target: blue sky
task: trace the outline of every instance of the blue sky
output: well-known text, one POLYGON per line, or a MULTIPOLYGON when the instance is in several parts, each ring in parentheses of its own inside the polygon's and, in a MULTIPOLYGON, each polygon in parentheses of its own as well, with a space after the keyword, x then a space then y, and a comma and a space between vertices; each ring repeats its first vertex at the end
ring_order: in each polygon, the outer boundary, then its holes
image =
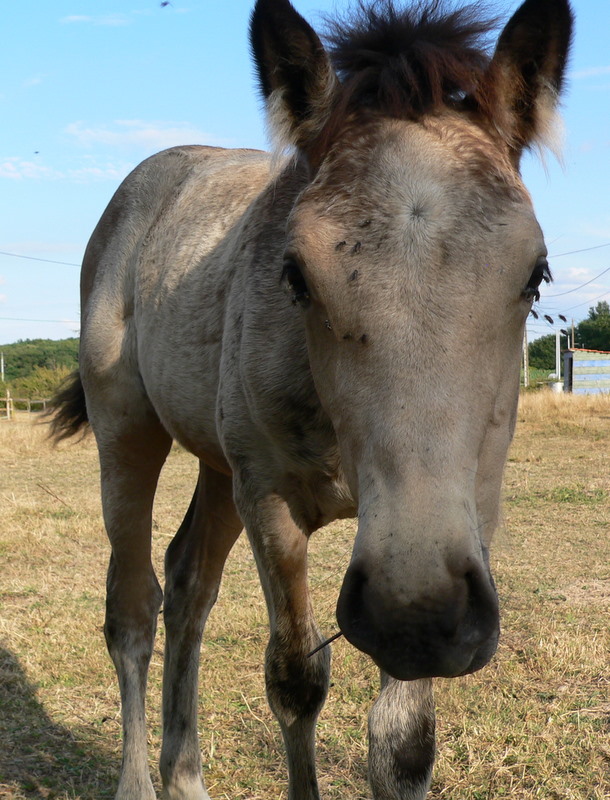
MULTIPOLYGON (((149 155, 169 145, 192 143, 265 148, 265 128, 251 67, 247 39, 250 0, 174 0, 163 8, 158 0, 21 0, 3 4, 3 44, 0 50, 0 111, 3 121, 0 137, 0 344, 36 337, 62 338, 79 333, 78 268, 88 237, 116 187, 133 166, 149 155)), ((610 78, 610 2, 606 0, 573 0, 578 24, 564 107, 565 138, 562 168, 549 153, 544 166, 537 157, 527 156, 522 169, 547 239, 555 281, 544 293, 539 310, 580 320, 599 299, 610 300, 610 78)), ((315 24, 316 13, 346 8, 347 0, 293 0, 297 9, 315 24)), ((547 323, 530 320, 530 338, 553 330, 547 323)), ((496 2, 493 7, 507 18, 519 2, 496 2)))

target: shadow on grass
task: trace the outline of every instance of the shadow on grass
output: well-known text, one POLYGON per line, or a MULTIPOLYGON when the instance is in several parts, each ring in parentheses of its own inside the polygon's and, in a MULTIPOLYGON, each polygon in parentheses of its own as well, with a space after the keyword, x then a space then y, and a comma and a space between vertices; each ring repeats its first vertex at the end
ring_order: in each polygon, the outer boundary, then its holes
POLYGON ((113 797, 120 764, 115 754, 87 738, 86 734, 72 731, 52 721, 37 698, 35 686, 28 682, 25 672, 16 656, 0 645, 0 798, 41 798, 48 800, 59 797, 96 800, 113 797))

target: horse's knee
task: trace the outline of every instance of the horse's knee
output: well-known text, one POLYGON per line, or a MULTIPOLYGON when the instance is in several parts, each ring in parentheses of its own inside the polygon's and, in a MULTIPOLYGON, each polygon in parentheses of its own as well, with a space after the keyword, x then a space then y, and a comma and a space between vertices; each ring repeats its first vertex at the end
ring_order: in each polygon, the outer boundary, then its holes
POLYGON ((270 706, 280 722, 285 725, 291 725, 299 719, 316 717, 324 704, 328 690, 330 671, 330 653, 327 647, 310 658, 302 652, 292 650, 276 636, 272 636, 267 649, 265 671, 267 696, 270 706))
POLYGON ((108 649, 112 657, 128 650, 137 652, 146 659, 150 657, 156 630, 157 618, 162 601, 163 594, 152 568, 149 573, 134 580, 119 576, 112 559, 108 573, 104 634, 108 649))
POLYGON ((369 715, 369 782, 375 800, 424 800, 430 784, 435 754, 435 715, 431 696, 421 698, 421 703, 402 702, 401 693, 409 693, 404 684, 397 683, 395 691, 384 691, 369 715))

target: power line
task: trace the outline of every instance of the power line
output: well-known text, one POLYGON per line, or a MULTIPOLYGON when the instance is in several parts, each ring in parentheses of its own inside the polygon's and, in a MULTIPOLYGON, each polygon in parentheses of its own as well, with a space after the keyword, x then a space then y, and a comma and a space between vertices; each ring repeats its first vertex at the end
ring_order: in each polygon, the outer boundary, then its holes
POLYGON ((22 318, 0 317, 0 321, 24 321, 28 322, 51 323, 80 324, 80 322, 73 320, 68 320, 64 319, 60 320, 38 319, 22 318))
POLYGON ((604 244, 580 249, 549 256, 549 258, 556 258, 568 255, 576 254, 580 253, 594 250, 610 246, 610 243, 606 243, 604 244))
POLYGON ((545 295, 545 299, 548 299, 561 296, 577 291, 595 281, 600 277, 610 271, 610 267, 608 267, 599 274, 590 280, 572 289, 565 292, 560 293, 552 295, 545 295))
POLYGON ((590 304, 610 294, 610 290, 606 290, 603 294, 591 299, 575 305, 564 310, 568 311, 583 305, 590 304))
MULTIPOLYGON (((81 264, 74 263, 35 257, 0 250, 0 255, 17 258, 42 262, 69 266, 80 267, 81 264)), ((594 250, 602 248, 609 247, 610 243, 606 243, 604 244, 580 249, 552 255, 548 257, 553 259, 565 256, 594 250)))
MULTIPOLYGON (((80 267, 81 264, 74 263, 29 256, 0 250, 0 255, 17 258, 42 262, 69 266, 80 267)), ((610 243, 605 243, 605 244, 574 250, 548 256, 553 259, 569 255, 596 250, 602 248, 609 247, 610 243)), ((561 295, 552 295, 556 297, 561 295)))
POLYGON ((47 259, 34 257, 3 251, 0 250, 0 255, 29 260, 42 262, 63 265, 70 266, 79 267, 82 265, 74 263, 59 261, 47 259))

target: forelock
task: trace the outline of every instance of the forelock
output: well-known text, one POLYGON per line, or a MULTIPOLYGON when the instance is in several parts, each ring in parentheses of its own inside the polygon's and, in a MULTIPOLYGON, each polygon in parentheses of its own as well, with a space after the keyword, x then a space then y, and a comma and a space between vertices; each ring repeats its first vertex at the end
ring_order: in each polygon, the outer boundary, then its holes
POLYGON ((476 4, 453 10, 442 0, 416 3, 407 9, 399 9, 393 0, 377 0, 368 6, 361 0, 348 16, 326 20, 326 41, 332 61, 343 84, 342 108, 346 114, 353 109, 366 107, 394 117, 415 119, 444 107, 455 107, 467 98, 478 107, 486 109, 490 100, 483 95, 483 77, 490 61, 487 36, 496 27, 496 21, 483 18, 476 4))

